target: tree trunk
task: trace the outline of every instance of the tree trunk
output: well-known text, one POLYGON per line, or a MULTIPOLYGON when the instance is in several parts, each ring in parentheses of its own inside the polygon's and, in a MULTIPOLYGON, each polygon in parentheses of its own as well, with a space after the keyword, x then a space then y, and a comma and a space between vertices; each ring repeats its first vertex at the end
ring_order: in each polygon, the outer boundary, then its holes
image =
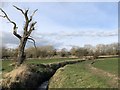
POLYGON ((25 56, 26 56, 24 51, 27 40, 28 39, 22 38, 20 41, 20 46, 19 44, 18 51, 17 62, 17 66, 18 66, 23 63, 24 59, 25 61, 25 56))
POLYGON ((27 40, 28 39, 33 41, 35 47, 36 47, 35 44, 35 40, 33 38, 29 38, 29 36, 30 36, 32 31, 35 30, 35 27, 34 27, 37 22, 33 22, 33 17, 35 13, 38 9, 35 10, 32 14, 32 16, 31 14, 29 18, 28 13, 29 9, 25 10, 25 11, 13 5, 13 7, 14 7, 21 12, 24 16, 25 20, 25 24, 23 30, 23 35, 19 35, 17 32, 18 27, 17 27, 16 23, 9 18, 5 11, 0 8, 0 10, 3 14, 4 15, 0 15, 0 17, 6 18, 8 21, 14 25, 13 28, 13 33, 20 41, 20 43, 18 49, 18 53, 16 61, 17 59, 17 66, 18 66, 24 62, 22 61, 24 61, 26 56, 24 52, 27 40))

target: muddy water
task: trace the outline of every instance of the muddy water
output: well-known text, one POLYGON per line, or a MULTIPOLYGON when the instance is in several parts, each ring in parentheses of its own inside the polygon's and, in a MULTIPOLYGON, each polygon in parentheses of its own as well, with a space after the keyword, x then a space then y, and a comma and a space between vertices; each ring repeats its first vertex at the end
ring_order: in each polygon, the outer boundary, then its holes
POLYGON ((47 90, 48 88, 48 81, 43 82, 40 86, 39 86, 37 90, 47 90))

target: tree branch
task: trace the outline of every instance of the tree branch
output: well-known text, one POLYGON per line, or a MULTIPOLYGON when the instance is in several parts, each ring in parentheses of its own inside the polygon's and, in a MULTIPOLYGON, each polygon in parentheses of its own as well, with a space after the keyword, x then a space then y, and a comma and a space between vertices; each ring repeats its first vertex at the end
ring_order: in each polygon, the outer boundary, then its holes
POLYGON ((33 12, 32 16, 34 16, 34 14, 39 10, 37 9, 33 12))
POLYGON ((10 22, 15 25, 13 26, 16 27, 16 23, 10 20, 6 13, 4 12, 5 11, 0 8, 1 12, 6 16, 2 16, 1 14, 1 17, 5 18, 10 22))
POLYGON ((13 32, 13 34, 21 40, 22 37, 18 34, 17 35, 17 31, 16 28, 13 32))
POLYGON ((34 23, 31 23, 29 30, 26 37, 29 37, 32 31, 35 30, 35 27, 34 27, 37 22, 32 22, 34 23))
POLYGON ((28 39, 33 41, 35 49, 37 50, 36 43, 35 45, 35 40, 32 38, 28 38, 28 39))
MULTIPOLYGON (((34 26, 36 22, 31 24, 30 26, 30 30, 28 32, 28 27, 30 23, 31 22, 33 17, 35 13, 38 9, 36 9, 30 17, 30 18, 29 20, 28 13, 29 9, 28 9, 24 11, 21 9, 14 5, 13 5, 17 10, 21 11, 25 18, 26 22, 25 23, 24 29, 25 31, 25 35, 26 33, 30 33, 34 30, 34 26)), ((29 36, 29 35, 28 34, 28 36, 29 36)))
POLYGON ((16 6, 14 4, 13 7, 14 7, 18 10, 22 12, 23 15, 24 13, 24 11, 16 6))
POLYGON ((17 30, 18 26, 17 28, 16 23, 11 20, 10 19, 6 13, 5 12, 5 11, 0 8, 1 12, 5 15, 4 16, 0 15, 1 17, 5 18, 11 23, 14 25, 13 30, 13 34, 20 39, 21 39, 21 37, 18 33, 17 35, 17 30))
POLYGON ((37 11, 39 9, 36 9, 30 17, 29 22, 33 20, 32 19, 34 15, 37 11))
POLYGON ((25 34, 26 34, 28 29, 29 23, 28 13, 29 9, 28 9, 24 11, 16 6, 14 4, 13 7, 14 7, 18 10, 21 11, 24 16, 25 20, 24 33, 25 34))
POLYGON ((29 22, 28 13, 29 10, 27 9, 25 12, 24 17, 25 15, 26 22, 29 22))
POLYGON ((21 9, 14 5, 12 6, 14 7, 18 10, 21 11, 24 16, 25 16, 26 22, 30 21, 29 20, 28 16, 27 16, 29 9, 25 10, 25 12, 21 9))

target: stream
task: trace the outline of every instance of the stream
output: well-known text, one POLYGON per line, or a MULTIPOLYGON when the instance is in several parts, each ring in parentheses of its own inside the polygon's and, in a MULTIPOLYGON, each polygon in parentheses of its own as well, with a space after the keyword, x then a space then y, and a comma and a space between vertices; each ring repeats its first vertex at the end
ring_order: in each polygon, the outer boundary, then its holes
MULTIPOLYGON (((29 64, 22 65, 18 68, 17 68, 10 72, 8 72, 8 76, 4 78, 3 82, 2 83, 3 90, 8 90, 9 87, 9 90, 13 90, 14 87, 14 90, 17 90, 18 86, 21 86, 27 90, 27 88, 32 87, 36 90, 48 90, 49 85, 49 81, 50 79, 56 72, 59 68, 63 67, 68 64, 73 64, 85 61, 85 60, 76 59, 74 60, 70 60, 70 61, 68 60, 54 63, 44 64, 35 64, 27 65, 29 64), (21 83, 17 83, 16 85, 16 79, 17 81, 16 77, 19 78, 20 78, 20 80, 23 82, 21 83), (25 78, 21 78, 21 74, 22 75, 23 75, 27 76, 25 78), (18 72, 16 74, 16 70, 17 71, 19 71, 19 75, 18 72), (28 73, 28 72, 30 72, 29 76, 28 73), (35 78, 34 80, 33 78, 34 76, 35 78), (12 80, 15 79, 14 81, 12 80), (32 83, 27 83, 30 82, 32 83), (33 81, 31 80, 33 79, 33 81)), ((29 89, 32 90, 34 89, 29 89)))
MULTIPOLYGON (((56 73, 56 70, 62 67, 63 67, 68 64, 72 64, 84 61, 86 60, 81 60, 79 61, 68 61, 70 62, 66 61, 66 62, 67 63, 63 62, 57 64, 53 64, 49 65, 52 67, 49 67, 55 69, 55 71, 56 73)), ((49 80, 48 80, 44 82, 36 89, 39 90, 48 90, 49 80)), ((54 73, 54 74, 55 74, 55 73, 54 73)))
POLYGON ((39 86, 37 90, 47 90, 48 89, 48 85, 49 81, 46 81, 44 82, 39 86))

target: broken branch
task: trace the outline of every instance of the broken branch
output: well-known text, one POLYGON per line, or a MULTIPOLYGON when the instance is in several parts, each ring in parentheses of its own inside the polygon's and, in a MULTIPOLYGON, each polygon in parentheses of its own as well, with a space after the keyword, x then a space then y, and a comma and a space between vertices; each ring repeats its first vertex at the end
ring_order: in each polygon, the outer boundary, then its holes
POLYGON ((29 23, 31 21, 34 15, 37 11, 39 9, 36 9, 30 17, 29 23))
POLYGON ((16 23, 11 20, 10 19, 6 13, 5 12, 5 11, 0 8, 1 12, 5 15, 4 16, 0 15, 1 17, 5 18, 11 23, 14 25, 13 30, 13 34, 20 39, 21 39, 21 37, 18 33, 17 35, 17 30, 18 26, 17 28, 16 23))

